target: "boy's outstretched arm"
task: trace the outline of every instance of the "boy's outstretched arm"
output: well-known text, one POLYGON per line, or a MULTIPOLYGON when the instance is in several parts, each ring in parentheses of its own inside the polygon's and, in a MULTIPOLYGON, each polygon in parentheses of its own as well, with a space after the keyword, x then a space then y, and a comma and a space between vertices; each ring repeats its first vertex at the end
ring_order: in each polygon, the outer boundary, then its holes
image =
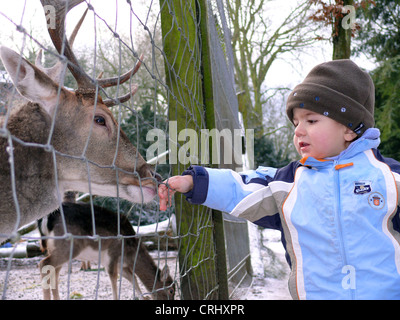
POLYGON ((167 207, 171 206, 171 200, 173 195, 177 192, 186 193, 193 189, 193 177, 190 175, 185 175, 183 176, 174 176, 164 181, 164 183, 159 185, 158 193, 160 200, 160 211, 166 211, 167 207))
MULTIPOLYGON (((159 189, 160 211, 166 210, 168 206, 171 206, 171 198, 177 191, 182 193, 186 196, 186 200, 193 204, 201 204, 210 208, 226 212, 231 212, 234 207, 244 198, 251 193, 266 186, 268 182, 265 178, 271 168, 266 171, 252 171, 246 172, 243 176, 234 171, 227 169, 206 168, 201 166, 192 165, 183 172, 181 176, 174 176, 168 179, 162 184, 160 184, 159 189)), ((273 172, 275 175, 276 168, 273 172)))

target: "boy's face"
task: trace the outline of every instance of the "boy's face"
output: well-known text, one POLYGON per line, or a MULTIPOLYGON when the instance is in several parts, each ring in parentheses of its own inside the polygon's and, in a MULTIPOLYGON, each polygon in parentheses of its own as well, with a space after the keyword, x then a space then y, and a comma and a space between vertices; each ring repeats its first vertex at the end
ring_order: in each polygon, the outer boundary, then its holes
POLYGON ((319 159, 336 156, 341 152, 347 148, 351 141, 358 137, 355 133, 343 125, 325 116, 306 109, 294 108, 293 113, 293 122, 295 126, 294 143, 297 151, 301 156, 302 158, 310 156, 319 159))

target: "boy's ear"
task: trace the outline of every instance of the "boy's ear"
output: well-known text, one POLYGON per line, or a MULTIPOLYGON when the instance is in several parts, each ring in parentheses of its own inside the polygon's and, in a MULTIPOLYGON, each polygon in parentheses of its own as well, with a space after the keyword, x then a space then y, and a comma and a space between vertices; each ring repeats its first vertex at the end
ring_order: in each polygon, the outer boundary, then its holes
POLYGON ((345 128, 345 133, 344 135, 345 141, 350 142, 354 141, 357 137, 357 134, 353 131, 350 129, 346 127, 345 126, 346 130, 345 128))

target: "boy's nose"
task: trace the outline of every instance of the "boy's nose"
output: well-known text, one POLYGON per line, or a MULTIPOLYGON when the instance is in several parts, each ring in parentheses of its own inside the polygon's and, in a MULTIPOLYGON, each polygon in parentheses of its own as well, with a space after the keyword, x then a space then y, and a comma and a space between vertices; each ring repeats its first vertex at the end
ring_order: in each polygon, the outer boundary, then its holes
POLYGON ((304 136, 305 132, 304 133, 304 128, 300 122, 296 127, 295 130, 295 134, 297 137, 304 136))

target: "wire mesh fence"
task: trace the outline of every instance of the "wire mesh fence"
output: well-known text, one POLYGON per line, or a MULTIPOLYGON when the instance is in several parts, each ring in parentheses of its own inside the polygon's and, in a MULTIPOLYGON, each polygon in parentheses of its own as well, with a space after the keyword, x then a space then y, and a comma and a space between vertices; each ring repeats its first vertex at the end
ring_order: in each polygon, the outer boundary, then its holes
POLYGON ((246 224, 240 221, 229 222, 221 213, 187 203, 182 195, 175 195, 175 205, 164 212, 159 210, 155 186, 172 175, 179 174, 191 164, 237 169, 242 166, 242 132, 238 117, 229 35, 222 1, 116 1, 105 5, 102 1, 61 0, 21 1, 20 9, 14 11, 2 6, 0 13, 2 24, 11 31, 1 35, 3 48, 1 54, 4 67, 0 77, 1 205, 0 239, 2 243, 0 271, 0 289, 3 299, 36 299, 54 297, 96 299, 120 298, 189 299, 227 299, 251 272, 246 224), (76 260, 82 260, 87 271, 87 262, 91 260, 91 271, 81 272, 76 260), (43 256, 38 248, 39 242, 48 252, 43 256), (28 254, 36 256, 29 259, 17 259, 28 254), (241 244, 232 246, 233 237, 241 244))

